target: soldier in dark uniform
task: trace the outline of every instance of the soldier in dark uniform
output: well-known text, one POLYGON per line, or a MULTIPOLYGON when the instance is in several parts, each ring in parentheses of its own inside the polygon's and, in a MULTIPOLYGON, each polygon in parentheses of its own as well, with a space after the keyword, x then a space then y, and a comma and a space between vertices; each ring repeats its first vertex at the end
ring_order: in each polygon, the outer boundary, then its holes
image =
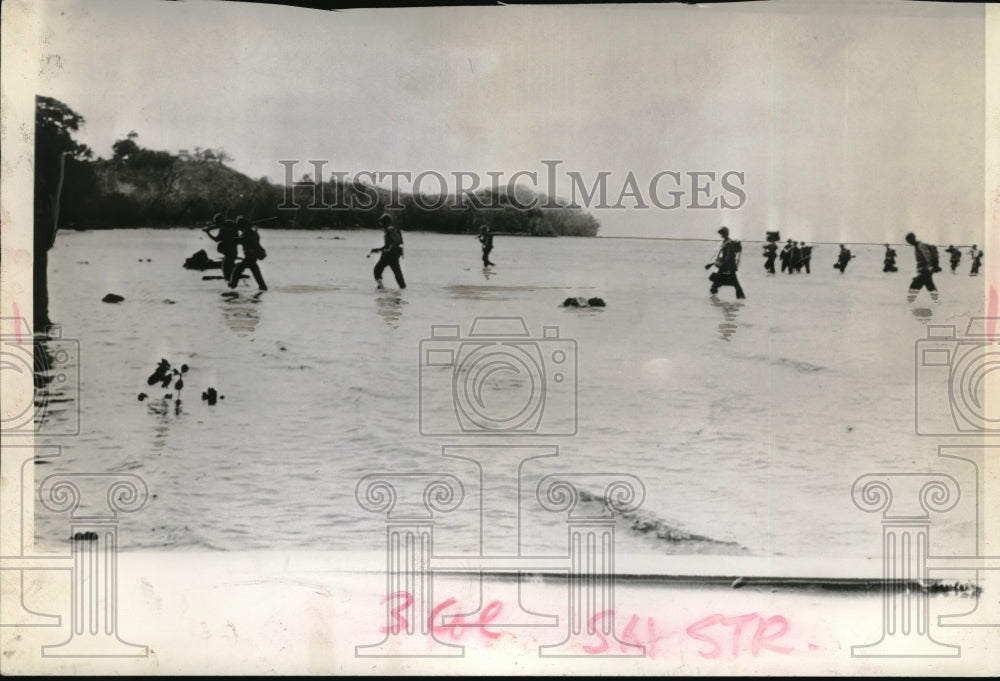
POLYGON ((971 249, 970 254, 972 261, 972 266, 970 272, 970 276, 974 276, 978 275, 982 260, 984 254, 982 250, 978 250, 977 245, 974 244, 971 249))
POLYGON ((886 250, 883 263, 884 265, 883 272, 894 272, 899 271, 895 263, 897 254, 895 250, 891 248, 887 242, 885 245, 886 250))
POLYGON ((962 254, 960 250, 953 245, 950 244, 948 248, 944 251, 950 254, 950 265, 952 273, 955 274, 956 271, 961 259, 962 254))
POLYGON ((714 262, 706 265, 706 269, 716 266, 718 270, 709 276, 712 283, 710 294, 715 295, 721 286, 734 286, 737 299, 745 299, 745 294, 737 278, 737 272, 740 260, 741 246, 740 241, 729 240, 729 229, 724 226, 717 231, 722 236, 723 242, 717 254, 714 262))
POLYGON ((837 261, 832 267, 839 269, 842 275, 843 274, 848 264, 855 256, 842 244, 840 244, 840 250, 837 261))
POLYGON ((813 247, 809 246, 802 242, 800 249, 800 258, 801 266, 804 267, 806 274, 810 273, 811 253, 813 247))
POLYGON ((777 256, 777 245, 773 242, 767 242, 763 248, 763 256, 766 258, 764 266, 769 273, 775 273, 775 268, 774 263, 777 256))
POLYGON ((938 302, 938 292, 932 278, 933 273, 941 270, 936 266, 935 258, 930 247, 926 244, 917 240, 912 232, 907 234, 905 238, 906 242, 914 247, 916 260, 917 276, 912 280, 908 292, 908 302, 914 302, 920 289, 926 287, 934 301, 938 302))
POLYGON ((489 260, 489 255, 493 248, 493 235, 488 225, 483 225, 481 226, 478 238, 482 245, 482 258, 484 267, 492 266, 496 265, 489 260))
POLYGON ((382 280, 383 271, 387 266, 392 270, 400 290, 406 288, 405 282, 399 261, 403 256, 403 241, 400 231, 392 222, 391 216, 384 214, 379 218, 378 223, 384 230, 384 247, 373 248, 368 255, 378 252, 382 254, 374 269, 374 275, 378 288, 384 288, 382 280))
POLYGON ((231 220, 225 220, 221 213, 217 213, 213 219, 213 225, 202 230, 217 244, 217 251, 223 255, 222 271, 226 282, 230 281, 236 262, 240 234, 236 224, 231 220), (218 233, 213 235, 211 230, 217 229, 218 233))
POLYGON ((784 272, 787 270, 791 273, 791 255, 793 242, 790 238, 786 243, 780 254, 781 266, 781 271, 784 272))
POLYGON ((249 269, 261 291, 266 291, 267 287, 262 276, 260 269, 257 263, 266 257, 266 252, 261 245, 259 233, 254 228, 243 216, 239 216, 236 221, 236 225, 239 229, 241 234, 239 242, 243 250, 243 260, 238 263, 233 270, 229 284, 229 288, 236 288, 245 269, 249 269))
POLYGON ((802 267, 802 255, 799 242, 793 242, 793 243, 789 259, 789 274, 800 272, 802 267))

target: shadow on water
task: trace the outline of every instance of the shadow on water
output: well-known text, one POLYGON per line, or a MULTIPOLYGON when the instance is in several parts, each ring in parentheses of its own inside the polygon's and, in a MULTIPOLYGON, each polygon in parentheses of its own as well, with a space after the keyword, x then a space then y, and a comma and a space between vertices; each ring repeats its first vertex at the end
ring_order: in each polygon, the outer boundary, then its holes
POLYGON ((713 294, 710 298, 713 305, 722 311, 724 321, 718 325, 721 339, 728 342, 738 328, 737 320, 739 312, 743 306, 743 302, 729 302, 723 301, 713 294))
POLYGON ((320 285, 285 285, 276 287, 272 290, 282 293, 302 293, 325 292, 340 291, 340 286, 320 285))
MULTIPOLYGON (((445 291, 451 298, 473 300, 510 300, 514 294, 547 290, 564 291, 567 287, 555 286, 512 286, 474 285, 456 284, 443 287, 445 291)), ((592 285, 582 287, 574 287, 574 290, 581 289, 593 289, 592 285)))
POLYGON ((385 323, 392 328, 398 328, 400 319, 403 311, 403 306, 408 303, 397 293, 385 293, 380 295, 376 296, 376 310, 379 316, 382 317, 385 323))
POLYGON ((253 333, 260 320, 259 308, 253 306, 260 302, 262 291, 245 297, 236 291, 223 292, 223 311, 227 325, 240 336, 244 337, 253 333))

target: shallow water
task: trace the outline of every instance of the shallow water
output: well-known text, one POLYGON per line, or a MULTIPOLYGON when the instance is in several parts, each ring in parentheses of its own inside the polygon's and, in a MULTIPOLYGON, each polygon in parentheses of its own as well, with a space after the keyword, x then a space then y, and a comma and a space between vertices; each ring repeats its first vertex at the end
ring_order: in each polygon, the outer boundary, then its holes
MULTIPOLYGON (((945 471, 972 490, 971 466, 937 457, 937 441, 914 433, 915 345, 933 324, 965 325, 984 310, 982 279, 940 272, 941 303, 904 301, 913 257, 902 248, 899 274, 881 273, 882 246, 860 247, 844 275, 832 268, 837 246, 817 246, 811 275, 765 275, 755 244, 746 244, 740 276, 748 299, 736 303, 731 287, 712 300, 704 264, 713 257, 716 243, 617 239, 523 238, 496 236, 493 271, 482 271, 475 237, 407 233, 402 265, 409 287, 401 292, 386 271, 387 290, 375 290, 368 251, 381 242, 376 232, 261 231, 268 256, 261 266, 269 291, 244 281, 233 296, 220 282, 181 267, 186 256, 212 245, 197 229, 62 232, 50 256, 51 316, 66 337, 80 339, 80 399, 55 386, 42 433, 70 427, 78 406, 80 434, 41 441, 63 446, 61 456, 35 468, 38 480, 53 472, 131 472, 144 478, 152 495, 144 510, 121 519, 122 548, 378 550, 384 541, 384 516, 363 510, 354 496, 358 480, 371 473, 446 472, 461 478, 466 497, 462 507, 435 520, 435 550, 456 555, 497 543, 513 551, 549 553, 566 543, 566 515, 544 511, 534 496, 537 480, 550 472, 628 473, 642 481, 643 505, 618 519, 618 551, 860 558, 879 552, 880 516, 860 512, 851 501, 851 483, 868 472, 945 471), (425 348, 453 348, 457 355, 476 317, 523 318, 535 359, 545 365, 543 417, 493 438, 464 435, 454 407, 454 369, 422 365, 425 348), (443 446, 558 446, 558 455, 525 463, 519 502, 516 476, 492 472, 481 489, 473 462, 441 455, 443 446), (179 413, 165 390, 146 381, 160 359, 188 365, 179 413), (577 361, 557 386, 549 352, 557 346, 577 361), (605 308, 561 308, 564 298, 604 298, 605 308), (433 326, 459 325, 461 339, 434 336, 433 326), (222 398, 212 407, 200 395, 211 386, 222 398), (109 291, 125 296, 120 304, 100 302, 109 291), (558 327, 558 338, 546 337, 544 327, 558 327)), ((538 378, 507 368, 482 377, 481 412, 512 418, 538 378)), ((967 495, 953 511, 935 519, 934 547, 968 551, 975 495, 967 495)), ((66 518, 37 506, 38 545, 49 548, 66 544, 66 518)), ((586 483, 584 506, 602 495, 602 485, 586 483)))

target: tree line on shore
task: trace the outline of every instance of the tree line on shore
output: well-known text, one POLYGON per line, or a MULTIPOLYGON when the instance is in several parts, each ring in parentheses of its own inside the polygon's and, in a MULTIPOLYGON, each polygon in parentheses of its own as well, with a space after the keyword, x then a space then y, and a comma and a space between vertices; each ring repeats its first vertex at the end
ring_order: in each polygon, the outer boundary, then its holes
POLYGON ((225 164, 233 159, 222 149, 198 148, 171 153, 142 147, 134 130, 113 144, 111 159, 96 158, 90 148, 73 140, 73 136, 84 124, 84 118, 60 101, 39 95, 36 99, 35 222, 52 236, 43 240, 50 245, 57 229, 93 229, 147 227, 199 226, 209 223, 216 212, 223 212, 230 219, 242 214, 252 221, 270 218, 269 228, 325 229, 352 229, 375 228, 378 217, 389 209, 401 229, 453 233, 475 233, 484 222, 495 232, 541 236, 596 236, 600 224, 590 213, 519 186, 514 197, 503 188, 478 192, 475 197, 448 195, 430 201, 404 193, 393 196, 385 188, 335 179, 318 182, 306 176, 292 187, 271 183, 266 177, 252 179, 225 164))

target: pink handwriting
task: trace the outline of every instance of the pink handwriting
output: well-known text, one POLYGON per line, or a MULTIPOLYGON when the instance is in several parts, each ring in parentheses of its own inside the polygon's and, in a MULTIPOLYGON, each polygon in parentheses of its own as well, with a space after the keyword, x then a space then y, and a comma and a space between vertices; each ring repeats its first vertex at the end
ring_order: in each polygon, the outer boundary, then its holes
MULTIPOLYGON (((680 630, 666 631, 662 622, 653 617, 642 617, 633 613, 627 621, 613 609, 595 613, 589 621, 588 640, 582 647, 586 653, 595 655, 609 652, 613 647, 625 652, 645 646, 645 656, 654 659, 663 648, 657 645, 676 634, 684 634, 678 645, 697 643, 697 654, 706 659, 725 657, 737 658, 746 653, 756 658, 765 652, 786 655, 795 651, 792 646, 778 644, 789 631, 789 621, 781 615, 767 616, 755 612, 732 616, 716 613, 700 619, 680 630), (608 633, 610 617, 625 623, 615 637, 608 633)), ((502 602, 495 600, 483 607, 475 620, 469 620, 455 598, 449 598, 435 605, 428 616, 427 627, 437 637, 447 636, 453 641, 461 640, 468 631, 475 631, 488 642, 500 638, 503 633, 487 626, 500 615, 504 607, 502 602), (447 616, 449 610, 459 613, 447 616)), ((382 598, 381 605, 393 601, 388 613, 390 624, 379 628, 380 633, 410 631, 406 612, 413 606, 414 598, 409 592, 401 591, 382 598)), ((808 650, 818 650, 817 646, 809 645, 808 650)))
MULTIPOLYGON (((765 618, 755 612, 741 616, 728 618, 720 614, 715 614, 698 621, 686 628, 686 633, 691 637, 709 644, 710 648, 697 651, 701 656, 708 659, 718 658, 722 650, 719 642, 707 633, 708 629, 722 627, 733 627, 731 642, 731 656, 736 657, 740 655, 743 626, 756 620, 758 623, 751 640, 751 654, 756 657, 763 648, 782 654, 789 654, 792 648, 774 645, 772 641, 785 635, 788 628, 788 621, 782 615, 765 618), (777 625, 777 630, 767 633, 772 624, 777 625)), ((726 636, 723 632, 719 636, 726 636)))

